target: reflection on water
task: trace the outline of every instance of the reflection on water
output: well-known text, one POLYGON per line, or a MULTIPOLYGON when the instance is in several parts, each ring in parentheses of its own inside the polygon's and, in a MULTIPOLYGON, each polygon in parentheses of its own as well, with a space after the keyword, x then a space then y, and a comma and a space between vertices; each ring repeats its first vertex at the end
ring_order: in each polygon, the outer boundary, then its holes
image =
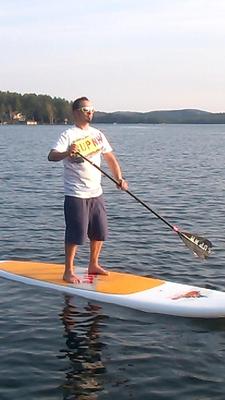
POLYGON ((65 306, 61 314, 59 314, 64 326, 65 334, 65 340, 66 348, 62 349, 59 358, 67 358, 69 361, 68 367, 65 371, 65 382, 63 386, 64 400, 79 399, 87 399, 93 400, 97 398, 95 393, 102 389, 102 384, 101 375, 105 373, 105 368, 101 360, 101 351, 104 345, 101 342, 99 324, 101 320, 107 318, 99 313, 100 306, 89 304, 85 309, 86 312, 83 315, 77 311, 75 306, 72 301, 74 297, 65 294, 65 306))

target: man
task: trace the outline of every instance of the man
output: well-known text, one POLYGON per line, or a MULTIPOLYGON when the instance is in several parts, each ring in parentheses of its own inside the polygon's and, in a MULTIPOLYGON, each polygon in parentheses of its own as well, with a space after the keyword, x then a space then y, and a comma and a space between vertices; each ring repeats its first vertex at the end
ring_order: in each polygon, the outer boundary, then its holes
POLYGON ((101 179, 101 172, 92 165, 80 157, 76 156, 76 152, 78 151, 97 165, 100 166, 101 158, 101 154, 103 155, 113 176, 118 183, 118 187, 125 191, 128 187, 128 183, 122 178, 122 173, 118 162, 109 143, 102 132, 90 126, 93 117, 94 111, 93 105, 89 99, 85 97, 81 97, 74 101, 72 107, 75 125, 71 128, 62 133, 56 144, 49 153, 48 158, 49 161, 59 161, 63 160, 64 166, 64 190, 65 194, 64 211, 66 227, 65 234, 65 268, 63 279, 70 283, 79 283, 80 281, 74 272, 74 259, 78 245, 83 245, 88 235, 90 242, 90 257, 88 271, 89 274, 99 274, 108 275, 108 272, 99 265, 99 257, 103 243, 107 236, 107 218, 102 194, 101 179))

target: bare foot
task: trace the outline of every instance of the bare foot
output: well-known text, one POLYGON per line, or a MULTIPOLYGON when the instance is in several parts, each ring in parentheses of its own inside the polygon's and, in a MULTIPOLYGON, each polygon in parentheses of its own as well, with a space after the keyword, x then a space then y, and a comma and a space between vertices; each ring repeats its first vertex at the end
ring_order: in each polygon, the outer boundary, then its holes
POLYGON ((108 272, 100 266, 98 265, 96 266, 89 266, 88 270, 88 274, 93 275, 109 275, 109 272, 108 272))
POLYGON ((75 275, 71 273, 64 273, 63 278, 63 280, 69 283, 77 284, 81 282, 79 278, 75 275))

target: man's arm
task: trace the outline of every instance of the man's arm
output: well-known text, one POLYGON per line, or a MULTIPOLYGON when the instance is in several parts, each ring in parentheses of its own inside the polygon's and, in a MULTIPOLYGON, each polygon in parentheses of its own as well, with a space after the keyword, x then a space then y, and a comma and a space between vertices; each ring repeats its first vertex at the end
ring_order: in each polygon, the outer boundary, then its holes
POLYGON ((60 161, 69 156, 70 154, 71 153, 67 150, 66 152, 58 152, 57 150, 53 149, 51 149, 48 155, 48 160, 51 161, 56 161, 54 162, 60 161))
POLYGON ((69 147, 67 151, 63 152, 60 152, 54 149, 51 149, 48 155, 48 160, 51 161, 56 161, 54 162, 60 161, 67 157, 69 157, 73 158, 73 157, 76 152, 76 150, 77 148, 75 143, 72 143, 69 147))
POLYGON ((128 188, 128 184, 122 176, 122 172, 119 164, 117 160, 115 154, 114 156, 113 152, 107 152, 109 153, 104 153, 103 156, 107 163, 110 170, 111 170, 112 174, 115 179, 119 184, 119 187, 124 190, 127 190, 128 188))

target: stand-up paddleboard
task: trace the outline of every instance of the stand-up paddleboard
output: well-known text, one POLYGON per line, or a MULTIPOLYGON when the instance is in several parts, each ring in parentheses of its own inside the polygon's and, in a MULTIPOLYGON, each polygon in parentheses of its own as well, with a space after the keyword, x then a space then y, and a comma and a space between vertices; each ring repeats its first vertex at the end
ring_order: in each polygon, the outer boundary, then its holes
POLYGON ((0 276, 12 280, 31 285, 52 289, 80 296, 92 300, 114 304, 146 312, 157 313, 187 317, 214 318, 225 317, 225 292, 218 291, 151 278, 133 275, 126 273, 112 272, 107 276, 97 275, 88 275, 86 270, 77 268, 76 272, 82 283, 76 284, 65 283, 62 279, 64 265, 24 261, 2 261, 0 264, 0 276))

